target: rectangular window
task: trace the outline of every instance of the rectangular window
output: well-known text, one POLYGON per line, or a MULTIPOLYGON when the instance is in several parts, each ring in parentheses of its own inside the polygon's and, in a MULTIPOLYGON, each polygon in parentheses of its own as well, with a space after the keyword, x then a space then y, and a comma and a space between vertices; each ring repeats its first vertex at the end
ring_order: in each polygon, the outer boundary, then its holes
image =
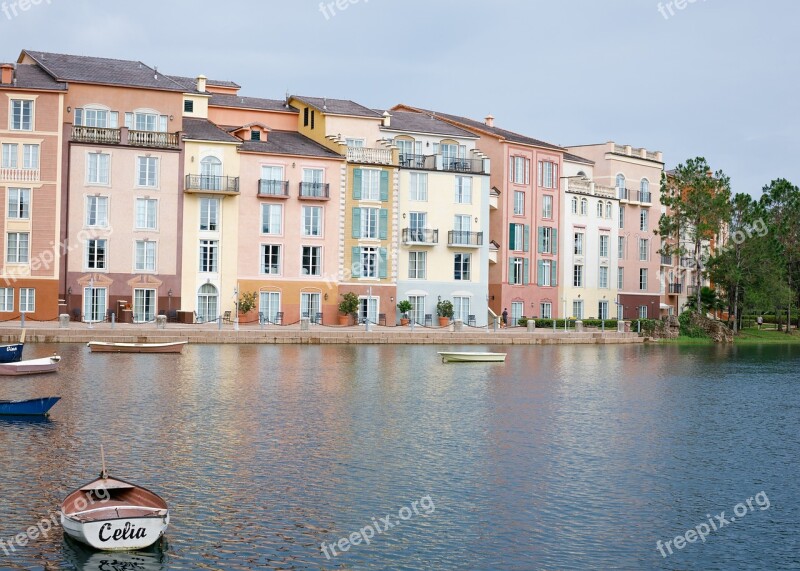
POLYGON ((618 226, 620 229, 624 228, 624 221, 625 209, 623 205, 619 205, 619 219, 618 226))
POLYGON ((8 219, 30 219, 30 189, 18 188, 8 188, 8 219))
POLYGON ((599 266, 598 283, 598 287, 606 290, 609 286, 608 278, 609 278, 608 266, 599 266))
POLYGON ((523 251, 524 245, 524 237, 525 225, 517 223, 510 225, 510 250, 515 251, 523 251))
POLYGON ((558 180, 558 166, 556 163, 549 161, 539 161, 538 166, 538 178, 539 186, 545 188, 558 188, 557 182, 558 180))
POLYGON ((86 227, 97 227, 104 228, 108 226, 108 197, 104 196, 86 196, 86 227))
POLYGON ((598 302, 598 318, 601 320, 608 320, 609 316, 608 310, 609 304, 607 300, 603 300, 598 302))
POLYGON ((625 259, 625 238, 621 236, 619 237, 618 238, 618 258, 621 260, 625 259))
POLYGON ((155 320, 157 306, 156 293, 156 289, 144 289, 134 288, 133 305, 133 321, 136 323, 142 323, 151 322, 155 320))
POLYGON ((105 185, 109 184, 110 155, 102 153, 87 153, 87 184, 101 184, 105 185))
POLYGON ((135 271, 156 271, 156 242, 139 240, 141 241, 136 241, 135 252, 135 271))
POLYGON ((471 195, 471 189, 472 177, 456 176, 455 193, 455 203, 460 204, 472 204, 471 195))
POLYGON ((39 144, 23 144, 23 169, 35 170, 39 168, 39 144))
POLYGON ((193 113, 194 111, 194 101, 192 100, 186 99, 188 100, 184 100, 184 112, 187 113, 193 113))
POLYGON ((464 296, 454 296, 453 299, 454 312, 453 317, 454 320, 460 320, 466 323, 468 323, 470 312, 470 297, 464 296))
POLYGON ((542 217, 545 219, 552 219, 553 215, 553 196, 545 193, 542 197, 542 217))
POLYGON ((302 250, 301 271, 302 275, 310 275, 317 276, 321 275, 321 246, 303 246, 302 250))
POLYGON ((261 234, 281 234, 282 230, 282 215, 283 205, 279 204, 262 204, 262 223, 261 234))
POLYGON ((149 113, 134 113, 131 121, 130 113, 126 113, 126 124, 131 129, 141 131, 162 132, 166 132, 168 117, 165 115, 160 115, 149 113))
POLYGON ((574 235, 574 254, 581 256, 583 255, 584 245, 584 232, 576 232, 574 235))
POLYGON ((609 255, 609 244, 610 236, 606 234, 601 234, 599 237, 599 256, 602 258, 607 258, 609 255))
POLYGON ((426 279, 426 252, 419 252, 411 251, 409 254, 409 279, 426 279))
POLYGON ((16 130, 31 131, 33 122, 33 106, 34 102, 31 100, 19 100, 11 99, 11 130, 16 130))
POLYGON ((617 288, 621 290, 624 289, 624 268, 620 267, 618 268, 617 283, 617 288))
POLYGON ((550 254, 554 253, 553 232, 553 228, 549 227, 541 227, 542 237, 542 253, 546 253, 550 254))
POLYGON ((361 247, 361 277, 366 278, 378 278, 378 252, 376 247, 361 247))
POLYGON ((136 229, 157 229, 157 199, 140 198, 136 198, 136 229))
POLYGON ((514 191, 514 215, 523 215, 524 213, 525 197, 525 193, 521 191, 514 191))
POLYGON ((428 190, 427 183, 428 173, 410 173, 410 201, 417 201, 426 202, 428 199, 428 190))
POLYGON ((24 288, 20 288, 20 309, 19 307, 21 313, 34 312, 35 310, 35 288, 26 288, 22 287, 24 288))
POLYGON ((509 326, 514 327, 518 326, 518 319, 524 315, 524 306, 523 302, 516 301, 511 303, 511 314, 509 317, 509 326))
POLYGON ((29 259, 29 234, 24 232, 13 232, 7 234, 7 263, 28 263, 29 259))
POLYGON ((539 278, 540 285, 549 287, 553 285, 552 280, 552 260, 539 260, 540 273, 539 278))
POLYGON ((9 168, 14 169, 18 168, 18 144, 14 143, 2 143, 2 168, 9 168))
POLYGON ((573 268, 573 287, 583 287, 583 265, 579 264, 575 264, 573 268))
POLYGON ((138 169, 137 185, 141 187, 157 187, 158 183, 158 159, 155 157, 137 157, 138 169))
POLYGON ((10 287, 5 288, 0 288, 0 312, 14 312, 14 288, 10 287))
POLYGON ((640 268, 639 282, 639 287, 640 291, 647 291, 648 287, 648 268, 640 268))
POLYGON ((216 273, 218 270, 218 240, 200 240, 200 248, 199 271, 203 273, 216 273))
POLYGON ((518 184, 529 184, 530 180, 530 160, 524 157, 518 156, 512 156, 510 159, 510 168, 511 182, 518 184))
POLYGON ((583 300, 574 300, 573 303, 572 317, 576 319, 583 319, 583 307, 584 303, 583 300))
POLYGON ((649 261, 649 239, 645 239, 639 238, 639 257, 640 261, 649 261))
POLYGON ((381 171, 374 169, 362 169, 362 178, 361 199, 365 200, 380 201, 380 177, 381 171))
POLYGON ((118 128, 118 112, 114 111, 110 112, 102 109, 82 108, 76 108, 74 111, 74 125, 79 126, 95 127, 100 128, 110 128, 114 129, 118 128))
POLYGON ((92 269, 103 270, 107 269, 107 239, 92 239, 87 241, 86 252, 86 265, 87 269, 92 269))
POLYGON ((281 245, 266 244, 261 246, 261 274, 277 275, 280 274, 280 253, 281 245))
POLYGON ((379 213, 380 209, 376 208, 361 208, 361 230, 360 237, 364 239, 378 239, 379 221, 379 213))
POLYGON ((220 202, 218 198, 200 198, 200 231, 217 231, 219 223, 219 210, 220 202))
POLYGON ((255 129, 250 131, 250 140, 253 141, 261 141, 261 132, 255 129))
POLYGON ((103 287, 94 287, 90 286, 84 288, 84 320, 90 322, 98 322, 105 319, 107 306, 107 289, 103 287))
POLYGON ((524 258, 515 257, 510 259, 511 268, 510 269, 510 276, 509 283, 512 285, 520 285, 524 283, 524 258))
POLYGON ((470 274, 471 254, 457 253, 454 256, 454 280, 459 281, 470 281, 470 274))
POLYGON ((540 317, 543 319, 552 319, 552 304, 548 302, 540 303, 540 317))
POLYGON ((640 212, 640 231, 646 232, 648 229, 648 210, 643 208, 640 212))
POLYGON ((302 233, 303 236, 312 236, 317 237, 321 236, 322 207, 318 206, 302 206, 302 222, 303 220, 302 233))
POLYGON ((280 312, 280 292, 275 292, 261 291, 259 297, 259 311, 262 315, 269 323, 280 324, 277 313, 280 312))

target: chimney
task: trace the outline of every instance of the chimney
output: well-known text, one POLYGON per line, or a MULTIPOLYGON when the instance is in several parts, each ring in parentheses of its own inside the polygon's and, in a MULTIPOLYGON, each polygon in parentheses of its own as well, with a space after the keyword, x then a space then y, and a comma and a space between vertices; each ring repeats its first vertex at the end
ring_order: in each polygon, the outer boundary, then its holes
POLYGON ((384 111, 383 116, 383 126, 388 128, 391 124, 391 116, 388 111, 384 111))
POLYGON ((485 122, 486 126, 491 127, 495 126, 494 125, 494 118, 495 117, 490 114, 485 117, 485 122))
POLYGON ((205 93, 206 91, 206 80, 207 80, 206 76, 205 76, 201 74, 197 78, 197 91, 201 93, 205 93))
POLYGON ((10 84, 13 82, 14 66, 11 64, 7 63, 0 66, 0 83, 5 84, 10 84))

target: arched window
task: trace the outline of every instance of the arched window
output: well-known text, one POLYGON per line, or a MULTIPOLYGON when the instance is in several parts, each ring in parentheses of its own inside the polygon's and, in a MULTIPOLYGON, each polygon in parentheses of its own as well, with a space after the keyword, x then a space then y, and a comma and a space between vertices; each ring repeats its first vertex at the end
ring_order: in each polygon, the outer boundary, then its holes
POLYGON ((599 218, 603 218, 603 204, 602 200, 598 200, 597 207, 597 217, 599 218))
POLYGON ((217 289, 213 284, 202 284, 198 291, 197 304, 197 317, 199 322, 203 322, 212 321, 216 319, 218 315, 218 294, 217 289))
POLYGON ((211 156, 201 159, 201 188, 205 190, 221 190, 222 163, 218 158, 211 156))
POLYGON ((612 218, 612 204, 611 200, 606 202, 606 207, 605 218, 610 219, 612 218))
POLYGON ((649 202, 649 179, 643 178, 640 183, 640 201, 645 202, 649 202))
POLYGON ((582 198, 581 201, 580 214, 583 215, 587 215, 588 211, 588 201, 586 198, 582 198))
POLYGON ((578 204, 578 198, 573 196, 571 200, 571 211, 573 214, 577 214, 578 204))
POLYGON ((616 187, 618 191, 618 198, 623 199, 627 199, 626 188, 625 186, 626 182, 624 175, 618 174, 616 177, 616 187))

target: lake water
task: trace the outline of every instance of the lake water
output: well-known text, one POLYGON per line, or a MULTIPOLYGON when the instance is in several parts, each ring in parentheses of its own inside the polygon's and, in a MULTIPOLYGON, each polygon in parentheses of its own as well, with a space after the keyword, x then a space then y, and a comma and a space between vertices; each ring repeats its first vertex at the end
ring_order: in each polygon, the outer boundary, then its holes
POLYGON ((94 553, 63 539, 60 529, 0 557, 0 569, 275 569, 430 570, 649 569, 800 569, 800 488, 797 475, 800 450, 800 346, 731 347, 625 346, 535 346, 494 348, 509 352, 506 364, 442 364, 436 353, 443 346, 188 346, 182 355, 91 355, 83 345, 36 345, 25 348, 26 359, 60 352, 64 367, 57 375, 0 378, 0 398, 62 395, 48 422, 0 419, 0 539, 5 541, 50 515, 69 490, 94 478, 100 472, 100 442, 104 444, 109 473, 159 492, 169 503, 173 519, 162 546, 149 552, 121 555, 94 553), (675 537, 732 516, 743 515, 678 550, 675 537), (337 542, 364 528, 360 543, 342 552, 337 542))

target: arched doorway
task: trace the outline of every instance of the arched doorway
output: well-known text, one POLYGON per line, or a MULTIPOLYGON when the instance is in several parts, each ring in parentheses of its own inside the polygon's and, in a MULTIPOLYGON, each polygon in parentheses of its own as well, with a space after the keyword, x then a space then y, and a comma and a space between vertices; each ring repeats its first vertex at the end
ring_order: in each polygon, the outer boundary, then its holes
POLYGON ((218 316, 218 290, 213 284, 204 284, 198 289, 197 306, 197 317, 199 322, 204 322, 216 320, 218 316))

